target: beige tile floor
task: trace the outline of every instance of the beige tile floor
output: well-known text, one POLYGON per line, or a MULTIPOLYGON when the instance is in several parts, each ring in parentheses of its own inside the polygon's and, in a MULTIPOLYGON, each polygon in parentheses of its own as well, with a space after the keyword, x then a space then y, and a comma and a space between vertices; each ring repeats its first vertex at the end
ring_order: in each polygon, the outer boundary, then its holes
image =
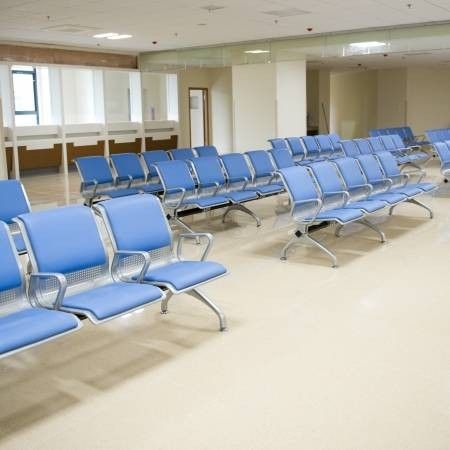
MULTIPOLYGON (((251 220, 241 215, 223 226, 216 212, 206 220, 200 215, 190 222, 198 230, 213 231, 216 240, 211 258, 225 263, 233 273, 203 289, 227 312, 230 329, 225 333, 218 332, 216 319, 204 306, 184 295, 171 301, 170 315, 161 316, 157 305, 99 327, 86 323, 82 331, 0 362, 0 449, 47 449, 250 450, 449 450, 450 446, 450 306, 448 282, 450 262, 450 188, 444 185, 439 193, 424 199, 436 212, 435 220, 425 219, 425 212, 411 205, 400 206, 393 218, 376 218, 390 241, 382 246, 372 232, 353 225, 337 240, 329 229, 320 231, 316 235, 339 255, 340 268, 330 269, 328 260, 314 249, 299 246, 285 263, 277 255, 292 230, 280 199, 270 198, 251 205, 263 219, 263 226, 257 230, 251 220)), ((70 176, 70 195, 64 194, 62 177, 53 175, 24 178, 35 209, 78 199, 76 175, 70 176)), ((431 179, 441 181, 434 161, 428 169, 431 179)), ((187 249, 196 253, 194 244, 187 249)))

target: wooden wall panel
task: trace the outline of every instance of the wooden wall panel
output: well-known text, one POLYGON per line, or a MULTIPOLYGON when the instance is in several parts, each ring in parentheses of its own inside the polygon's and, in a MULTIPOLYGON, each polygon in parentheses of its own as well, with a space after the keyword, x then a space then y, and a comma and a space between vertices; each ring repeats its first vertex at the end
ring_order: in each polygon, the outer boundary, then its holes
POLYGON ((8 44, 0 44, 0 61, 15 62, 49 64, 58 64, 84 66, 109 67, 113 68, 134 69, 138 68, 137 56, 133 55, 88 51, 41 47, 12 45, 8 44))
POLYGON ((141 151, 141 138, 136 138, 134 142, 116 143, 115 140, 109 140, 109 150, 110 154, 130 153, 134 152, 135 153, 140 153, 141 151))
POLYGON ((62 163, 62 144, 54 144, 53 148, 33 150, 27 150, 26 146, 18 146, 19 158, 19 163, 20 171, 26 170, 54 168, 59 169, 62 163))
POLYGON ((155 139, 152 137, 146 137, 145 142, 145 148, 147 151, 156 150, 167 150, 176 149, 178 144, 178 135, 171 135, 170 139, 155 139))
POLYGON ((98 141, 97 144, 92 145, 76 146, 72 143, 66 143, 67 149, 67 154, 68 164, 71 165, 73 164, 73 160, 79 157, 90 156, 103 156, 105 149, 105 141, 98 141))

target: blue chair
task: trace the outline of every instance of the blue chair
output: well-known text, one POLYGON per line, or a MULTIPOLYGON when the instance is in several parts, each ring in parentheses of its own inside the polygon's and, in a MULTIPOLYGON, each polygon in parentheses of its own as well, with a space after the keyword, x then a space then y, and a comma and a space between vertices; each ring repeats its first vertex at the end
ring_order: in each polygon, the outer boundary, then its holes
POLYGON ((200 157, 205 157, 214 156, 218 157, 219 155, 218 151, 216 147, 211 145, 205 145, 207 146, 202 146, 196 147, 194 148, 199 158, 200 157))
POLYGON ((396 205, 406 200, 408 196, 397 193, 389 193, 384 190, 379 188, 375 189, 369 182, 360 164, 357 159, 345 157, 334 161, 334 163, 337 167, 346 186, 346 189, 353 200, 362 199, 378 201, 382 201, 391 206, 396 205))
POLYGON ((342 139, 341 144, 344 154, 348 157, 355 157, 361 154, 358 147, 356 143, 352 140, 343 140, 342 139))
POLYGON ((143 161, 147 171, 147 178, 150 183, 155 183, 161 184, 156 168, 154 164, 157 162, 166 161, 170 161, 170 157, 168 153, 164 150, 153 150, 149 151, 146 151, 138 155, 143 161))
POLYGON ((296 163, 298 164, 307 163, 311 161, 306 161, 307 157, 306 150, 304 146, 300 137, 290 137, 286 138, 286 142, 287 142, 293 158, 295 162, 296 163))
POLYGON ((292 167, 296 165, 293 159, 292 155, 289 150, 285 149, 273 149, 269 151, 269 152, 272 158, 277 169, 281 169, 289 167, 292 167))
MULTIPOLYGON (((126 252, 115 252, 110 270, 107 250, 104 245, 92 210, 84 206, 77 205, 20 215, 17 220, 22 231, 30 258, 32 269, 29 292, 31 300, 37 304, 68 312, 86 316, 96 325, 136 310, 164 298, 164 293, 157 287, 121 281, 123 278, 121 262, 126 252)), ((141 267, 141 276, 146 273, 150 260, 144 255, 140 255, 141 267)))
POLYGON ((169 151, 170 157, 174 160, 180 160, 187 161, 197 157, 197 156, 192 148, 177 148, 179 149, 174 149, 169 151))
POLYGON ((197 191, 199 196, 216 196, 218 195, 227 198, 231 203, 227 208, 223 216, 223 223, 229 213, 236 210, 246 213, 255 220, 258 227, 262 224, 259 218, 253 211, 243 205, 242 203, 257 199, 258 195, 256 191, 245 190, 246 185, 243 185, 241 189, 231 188, 233 185, 229 186, 218 157, 202 157, 191 160, 191 164, 198 183, 198 187, 197 191))
POLYGON ((273 149, 287 149, 289 148, 286 139, 282 138, 274 138, 267 141, 270 142, 270 143, 273 149))
POLYGON ((0 221, 0 358, 6 357, 23 350, 39 345, 77 330, 82 326, 76 316, 53 309, 47 309, 38 303, 32 305, 27 297, 25 279, 14 244, 6 224, 0 221))
POLYGON ((80 192, 88 205, 92 205, 95 200, 99 200, 103 197, 112 198, 138 194, 139 190, 130 187, 131 183, 125 188, 117 186, 117 182, 114 178, 107 160, 102 156, 89 156, 75 159, 74 161, 79 173, 81 180, 80 192))
POLYGON ((325 222, 335 223, 343 225, 363 219, 364 215, 360 210, 354 209, 337 208, 328 210, 324 209, 320 193, 317 188, 308 168, 299 166, 282 169, 279 172, 290 198, 291 204, 291 215, 298 228, 294 235, 284 247, 281 253, 281 260, 287 260, 287 252, 290 247, 301 240, 303 240, 316 246, 329 256, 332 261, 332 267, 337 267, 337 256, 310 235, 310 228, 312 225, 325 222))
POLYGON ((335 149, 329 135, 316 135, 316 140, 320 148, 320 153, 323 155, 330 157, 337 157, 341 155, 342 151, 342 150, 338 151, 335 149))
POLYGON ((322 156, 320 151, 320 147, 314 136, 302 136, 301 139, 306 150, 306 159, 313 160, 317 160, 322 156))
POLYGON ((24 188, 21 182, 17 180, 0 180, 0 221, 5 222, 8 226, 17 250, 21 254, 26 253, 26 247, 18 226, 14 219, 21 214, 30 212, 31 210, 30 204, 24 188))
POLYGON ((264 150, 255 150, 246 152, 246 155, 250 162, 253 169, 254 177, 253 175, 252 185, 256 187, 265 195, 277 194, 284 191, 284 186, 280 180, 273 162, 268 152, 264 150))
POLYGON ((358 148, 360 154, 369 154, 373 152, 373 150, 368 139, 360 138, 354 140, 358 148))
POLYGON ((162 201, 164 206, 169 212, 169 220, 180 226, 190 233, 195 233, 186 223, 179 218, 179 212, 190 209, 195 208, 202 210, 208 210, 215 207, 224 206, 230 204, 229 199, 221 195, 199 195, 195 182, 187 162, 182 160, 172 160, 154 163, 164 189, 164 193, 162 201))
POLYGON ((209 233, 183 234, 179 236, 176 252, 173 251, 174 243, 172 233, 159 200, 154 195, 145 195, 121 199, 110 200, 97 205, 96 208, 104 219, 115 252, 122 252, 126 255, 138 255, 145 254, 150 263, 146 268, 145 272, 141 275, 140 268, 131 261, 127 262, 129 278, 143 283, 166 288, 166 296, 161 305, 162 313, 168 313, 168 303, 173 294, 186 293, 197 299, 213 310, 220 320, 220 331, 227 330, 226 318, 219 308, 200 291, 198 287, 227 275, 227 269, 220 263, 205 261, 214 239, 209 233), (182 245, 185 239, 205 237, 208 239, 208 243, 199 261, 182 259, 182 245))
POLYGON ((163 188, 161 183, 149 183, 151 176, 145 173, 137 154, 133 153, 124 153, 122 154, 116 154, 110 156, 111 163, 117 175, 118 183, 124 182, 131 183, 130 186, 145 193, 153 193, 162 192, 163 188))
POLYGON ((380 140, 379 137, 369 137, 367 140, 369 143, 372 149, 372 153, 374 153, 386 151, 386 149, 380 140))
MULTIPOLYGON (((379 161, 375 155, 359 155, 357 158, 367 178, 369 184, 371 184, 374 188, 374 192, 378 192, 380 191, 384 194, 388 193, 393 194, 398 194, 406 197, 405 202, 414 204, 427 210, 430 214, 430 218, 434 217, 432 211, 425 205, 418 201, 415 197, 422 195, 424 191, 415 187, 409 186, 394 187, 393 181, 385 175, 379 161)), ((395 205, 393 205, 390 210, 390 214, 392 214, 395 205)))
POLYGON ((450 176, 450 141, 443 142, 434 142, 433 146, 440 160, 440 165, 441 163, 440 169, 441 173, 444 177, 444 181, 448 183, 448 179, 450 176))
POLYGON ((419 152, 420 146, 415 146, 413 147, 405 145, 405 144, 400 135, 396 134, 392 134, 391 138, 398 150, 403 151, 401 150, 406 150, 407 155, 411 163, 418 162, 416 163, 422 162, 426 162, 431 156, 421 150, 419 152))
POLYGON ((341 137, 336 133, 332 133, 328 135, 333 146, 334 152, 341 153, 342 155, 342 149, 340 145, 341 137))

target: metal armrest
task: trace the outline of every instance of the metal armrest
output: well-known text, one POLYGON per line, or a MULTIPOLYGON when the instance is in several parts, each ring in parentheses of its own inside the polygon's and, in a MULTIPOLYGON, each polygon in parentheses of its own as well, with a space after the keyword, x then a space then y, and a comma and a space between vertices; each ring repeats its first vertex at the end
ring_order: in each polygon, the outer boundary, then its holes
POLYGON ((174 210, 178 209, 183 202, 186 195, 186 189, 182 188, 171 188, 173 189, 166 190, 164 191, 163 198, 162 200, 165 205, 167 201, 167 195, 171 193, 180 192, 182 194, 180 199, 176 205, 175 207, 171 206, 174 210))
POLYGON ((93 184, 94 186, 92 194, 93 197, 95 197, 99 184, 97 180, 95 179, 94 179, 87 182, 85 181, 81 182, 80 189, 81 194, 85 189, 86 187, 91 185, 93 184))
POLYGON ((318 198, 316 198, 312 199, 300 200, 292 203, 291 211, 291 215, 295 218, 295 211, 297 207, 302 205, 309 204, 316 204, 316 210, 313 215, 312 219, 307 222, 314 222, 318 214, 319 214, 323 204, 322 200, 318 198))
POLYGON ((365 183, 367 184, 355 185, 348 189, 351 189, 349 190, 360 189, 367 189, 368 191, 367 195, 369 196, 373 191, 373 186, 369 184, 365 183))
POLYGON ((54 301, 53 306, 55 310, 60 309, 62 302, 64 298, 67 287, 67 281, 65 276, 61 274, 57 273, 32 273, 30 276, 29 290, 29 294, 30 298, 34 300, 40 307, 46 307, 39 300, 38 290, 40 289, 39 282, 41 280, 45 280, 54 279, 58 287, 58 292, 54 301))
POLYGON ((331 191, 327 192, 324 192, 322 195, 324 199, 328 197, 337 196, 339 195, 342 196, 344 204, 346 204, 350 198, 350 196, 348 192, 346 191, 331 191))
POLYGON ((143 251, 125 251, 123 250, 115 252, 111 266, 111 274, 114 280, 125 281, 120 273, 120 262, 122 257, 131 256, 139 256, 143 258, 143 264, 137 279, 138 284, 142 281, 150 266, 151 262, 150 256, 147 252, 143 251))
POLYGON ((133 177, 130 175, 126 175, 128 176, 123 176, 117 177, 115 181, 115 185, 116 187, 123 181, 128 181, 127 188, 128 189, 130 188, 133 181, 133 177))
POLYGON ((386 182, 389 186, 389 188, 391 188, 393 184, 393 182, 392 180, 388 178, 383 178, 385 179, 376 179, 371 181, 373 182, 369 184, 378 183, 382 183, 386 184, 386 182))
POLYGON ((227 189, 229 188, 231 183, 242 181, 244 182, 242 189, 243 190, 245 190, 249 182, 249 181, 248 177, 242 176, 243 177, 238 177, 227 180, 227 189))
POLYGON ((205 260, 209 253, 214 239, 211 233, 184 233, 179 235, 179 239, 177 245, 177 249, 176 253, 179 260, 181 260, 182 246, 184 239, 195 239, 203 237, 207 237, 208 241, 207 245, 200 259, 201 261, 205 260))

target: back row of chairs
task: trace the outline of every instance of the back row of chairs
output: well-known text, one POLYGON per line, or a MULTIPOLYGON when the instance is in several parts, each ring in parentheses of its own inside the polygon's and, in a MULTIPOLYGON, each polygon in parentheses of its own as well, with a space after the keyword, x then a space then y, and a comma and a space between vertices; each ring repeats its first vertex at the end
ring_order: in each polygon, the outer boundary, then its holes
POLYGON ((136 195, 131 197, 109 200, 95 206, 98 214, 102 217, 114 251, 111 263, 92 209, 79 205, 22 214, 15 220, 22 233, 31 265, 31 274, 26 278, 19 260, 13 239, 6 224, 0 221, 0 358, 78 330, 82 325, 78 317, 85 317, 96 325, 161 301, 161 312, 167 313, 169 299, 173 294, 187 293, 209 307, 218 317, 221 331, 226 329, 226 318, 219 308, 199 290, 200 286, 226 275, 228 270, 220 263, 205 261, 213 240, 211 234, 181 235, 175 249, 171 231, 159 199, 152 195, 136 195), (201 260, 186 260, 182 258, 184 240, 201 237, 208 239, 201 260))
POLYGON ((430 142, 433 143, 449 141, 450 139, 450 128, 442 128, 440 129, 430 129, 426 131, 426 134, 430 142))
POLYGON ((395 127, 385 128, 373 129, 369 131, 369 137, 376 137, 388 135, 399 135, 406 145, 411 146, 418 146, 429 145, 431 142, 426 141, 424 135, 415 135, 412 130, 410 126, 404 126, 400 127, 395 127))

